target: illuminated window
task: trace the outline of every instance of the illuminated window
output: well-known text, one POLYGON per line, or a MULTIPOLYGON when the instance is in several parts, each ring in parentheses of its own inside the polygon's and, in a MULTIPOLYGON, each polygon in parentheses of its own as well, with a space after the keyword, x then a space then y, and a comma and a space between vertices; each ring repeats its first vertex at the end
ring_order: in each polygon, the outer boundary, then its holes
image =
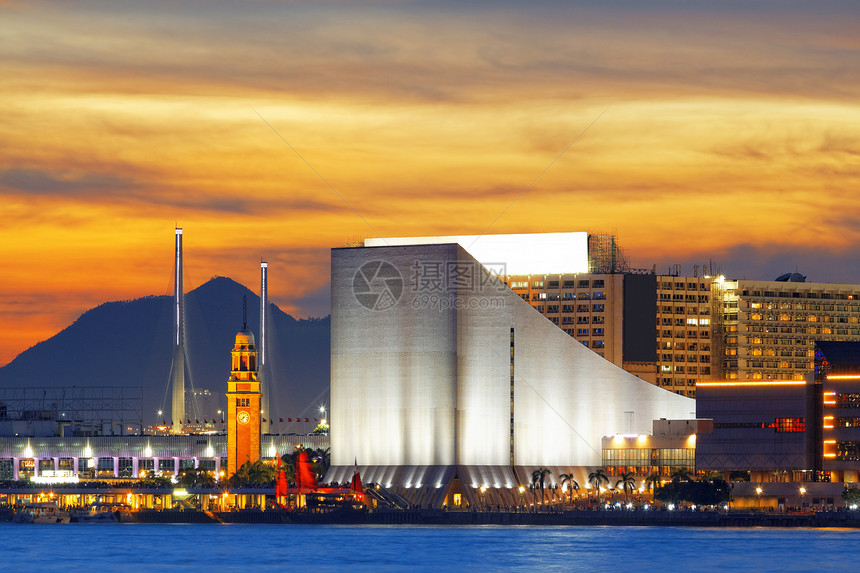
POLYGON ((841 441, 836 443, 836 460, 841 461, 860 461, 860 443, 853 441, 841 441))
POLYGON ((837 407, 852 408, 860 407, 860 393, 840 393, 836 395, 836 403, 837 407))

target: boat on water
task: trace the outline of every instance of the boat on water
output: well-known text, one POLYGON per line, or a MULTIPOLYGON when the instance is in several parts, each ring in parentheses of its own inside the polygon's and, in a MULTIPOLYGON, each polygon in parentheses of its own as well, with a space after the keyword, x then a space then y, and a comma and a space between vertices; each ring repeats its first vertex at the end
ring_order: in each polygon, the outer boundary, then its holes
POLYGON ((19 523, 47 524, 70 523, 70 516, 69 512, 63 510, 54 502, 36 502, 27 504, 16 513, 13 519, 14 522, 19 523))
POLYGON ((129 522, 133 521, 132 512, 131 507, 124 503, 94 502, 84 509, 76 511, 71 514, 71 522, 99 523, 120 522, 129 522))
POLYGON ((306 495, 306 507, 301 510, 289 512, 288 517, 291 522, 302 523, 359 523, 366 520, 368 511, 365 504, 355 499, 352 494, 315 492, 306 495))

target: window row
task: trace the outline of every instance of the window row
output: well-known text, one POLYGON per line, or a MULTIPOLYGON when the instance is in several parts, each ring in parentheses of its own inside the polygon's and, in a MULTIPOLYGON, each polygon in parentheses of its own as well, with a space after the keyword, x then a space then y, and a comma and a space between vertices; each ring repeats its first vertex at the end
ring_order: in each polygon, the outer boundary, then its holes
POLYGON ((797 298, 817 299, 856 300, 860 299, 860 293, 829 293, 818 291, 813 292, 781 291, 777 292, 771 291, 743 290, 741 296, 766 297, 797 298))
POLYGON ((663 364, 660 367, 660 371, 666 373, 673 372, 677 374, 710 374, 711 370, 710 366, 687 366, 675 365, 675 366, 663 364))
MULTIPOLYGON (((561 308, 561 312, 567 314, 577 312, 577 313, 600 312, 605 312, 605 305, 601 303, 602 304, 594 304, 590 305, 586 304, 574 305, 551 305, 546 305, 546 313, 551 314, 557 314, 561 308)), ((536 307, 540 311, 543 307, 536 307)))
POLYGON ((675 354, 661 354, 661 362, 682 362, 695 363, 697 362, 709 364, 710 362, 710 354, 693 355, 675 354))
POLYGON ((665 290, 691 290, 710 291, 710 283, 701 283, 689 282, 685 283, 681 282, 660 282, 660 289, 665 290))

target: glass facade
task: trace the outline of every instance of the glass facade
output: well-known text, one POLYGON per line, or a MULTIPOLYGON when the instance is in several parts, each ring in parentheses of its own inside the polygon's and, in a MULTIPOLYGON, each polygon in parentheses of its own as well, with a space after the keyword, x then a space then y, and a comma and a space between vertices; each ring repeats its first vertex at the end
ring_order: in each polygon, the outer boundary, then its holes
POLYGON ((647 476, 655 473, 662 476, 668 476, 677 469, 684 469, 691 472, 695 471, 695 448, 624 448, 622 449, 602 449, 603 465, 608 473, 612 475, 619 475, 625 472, 630 472, 638 476, 647 476))

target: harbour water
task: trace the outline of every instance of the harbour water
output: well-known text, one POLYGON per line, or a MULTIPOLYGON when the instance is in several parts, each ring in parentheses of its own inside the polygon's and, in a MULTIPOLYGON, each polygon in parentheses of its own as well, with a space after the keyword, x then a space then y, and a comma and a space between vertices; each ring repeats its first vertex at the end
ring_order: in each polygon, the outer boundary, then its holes
POLYGON ((24 525, 5 523, 0 524, 0 544, 3 570, 166 571, 350 571, 572 571, 648 571, 678 568, 700 571, 805 571, 821 569, 836 571, 854 569, 860 549, 860 530, 844 529, 634 527, 442 526, 394 526, 127 524, 24 525))

